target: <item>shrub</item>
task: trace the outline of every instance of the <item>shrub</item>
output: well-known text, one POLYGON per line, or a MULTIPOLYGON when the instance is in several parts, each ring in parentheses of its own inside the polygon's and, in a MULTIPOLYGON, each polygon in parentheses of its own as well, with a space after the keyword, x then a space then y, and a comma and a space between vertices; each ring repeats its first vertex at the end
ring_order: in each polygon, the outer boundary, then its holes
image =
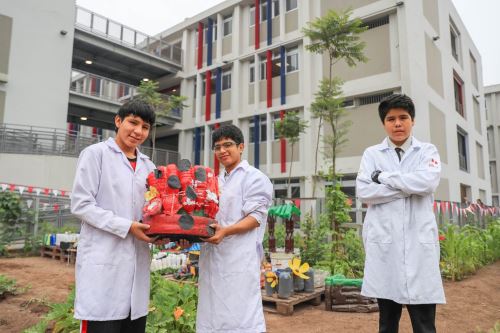
POLYGON ((0 274, 0 300, 4 299, 6 296, 11 295, 15 295, 19 293, 19 291, 16 284, 16 281, 5 276, 0 274))

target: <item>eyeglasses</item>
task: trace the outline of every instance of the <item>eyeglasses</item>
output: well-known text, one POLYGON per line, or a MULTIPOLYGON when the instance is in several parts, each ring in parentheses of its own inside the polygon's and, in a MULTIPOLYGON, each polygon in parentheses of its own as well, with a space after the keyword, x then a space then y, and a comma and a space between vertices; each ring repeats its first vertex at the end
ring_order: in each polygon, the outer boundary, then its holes
POLYGON ((216 152, 220 152, 223 147, 226 151, 234 145, 238 145, 236 143, 232 141, 228 141, 218 145, 216 145, 213 147, 213 151, 216 152))

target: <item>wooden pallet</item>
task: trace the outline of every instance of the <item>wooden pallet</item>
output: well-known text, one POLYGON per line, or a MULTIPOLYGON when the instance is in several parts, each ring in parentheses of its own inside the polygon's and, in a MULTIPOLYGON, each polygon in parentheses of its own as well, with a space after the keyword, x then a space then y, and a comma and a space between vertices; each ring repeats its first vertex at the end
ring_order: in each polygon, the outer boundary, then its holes
POLYGON ((42 246, 40 250, 40 253, 41 257, 46 257, 54 259, 59 260, 62 262, 69 263, 75 263, 76 259, 76 249, 69 249, 63 252, 59 246, 42 246))
POLYGON ((310 293, 300 292, 295 292, 290 298, 286 299, 282 299, 278 298, 277 293, 274 293, 273 296, 266 296, 265 291, 266 290, 262 290, 262 298, 264 305, 264 311, 272 313, 278 313, 284 315, 292 315, 294 310, 294 306, 301 303, 309 302, 313 305, 321 305, 321 298, 324 293, 324 287, 316 287, 314 292, 310 293), (270 305, 265 303, 275 303, 275 308, 270 305))

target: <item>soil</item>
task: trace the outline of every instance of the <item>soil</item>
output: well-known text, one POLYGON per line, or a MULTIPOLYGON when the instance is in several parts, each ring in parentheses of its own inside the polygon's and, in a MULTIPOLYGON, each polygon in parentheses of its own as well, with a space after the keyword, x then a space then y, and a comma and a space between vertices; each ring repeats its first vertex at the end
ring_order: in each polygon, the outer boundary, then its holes
MULTIPOLYGON (((0 259, 0 273, 15 279, 21 288, 29 287, 24 293, 8 297, 0 302, 0 333, 18 332, 37 323, 48 310, 47 302, 61 302, 65 300, 74 281, 74 266, 46 258, 30 257, 24 258, 0 259)), ((462 332, 466 333, 490 330, 500 318, 500 260, 494 264, 484 267, 475 274, 460 282, 445 282, 445 289, 447 304, 438 306, 436 320, 438 332, 462 332)), ((293 316, 284 316, 269 313, 265 314, 268 333, 295 332, 300 333, 347 332, 372 333, 378 330, 378 313, 364 314, 356 314, 325 311, 324 303, 318 306, 306 304, 296 305, 293 316)), ((411 332, 411 325, 407 312, 403 311, 399 332, 411 332)))

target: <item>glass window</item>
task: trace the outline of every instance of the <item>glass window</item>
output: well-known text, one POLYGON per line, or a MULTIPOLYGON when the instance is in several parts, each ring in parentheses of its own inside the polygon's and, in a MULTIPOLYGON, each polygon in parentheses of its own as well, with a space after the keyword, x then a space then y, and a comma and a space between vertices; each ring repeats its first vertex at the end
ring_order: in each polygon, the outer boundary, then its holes
POLYGON ((223 25, 223 36, 227 36, 231 34, 232 32, 232 16, 231 16, 224 18, 223 25))
POLYGON ((251 63, 249 67, 249 82, 252 83, 255 81, 255 67, 254 63, 251 63))
POLYGON ((298 52, 298 48, 294 48, 286 51, 286 71, 287 73, 299 70, 298 52))
MULTIPOLYGON (((266 115, 264 115, 260 117, 260 134, 259 132, 260 138, 260 142, 266 142, 267 140, 267 126, 266 115)), ((254 131, 254 122, 253 118, 250 119, 249 128, 249 143, 253 143, 255 142, 254 131)))
POLYGON ((286 11, 290 11, 296 9, 297 7, 297 0, 286 0, 286 11))
POLYGON ((467 145, 467 133, 461 129, 459 128, 458 127, 457 136, 458 145, 459 163, 459 168, 464 171, 468 171, 467 145))
POLYGON ((222 90, 227 90, 231 88, 231 71, 224 71, 222 75, 222 90))
POLYGON ((250 27, 255 25, 255 8, 256 7, 252 6, 250 8, 250 16, 249 25, 250 27))
POLYGON ((456 111, 462 116, 464 117, 464 111, 463 90, 463 81, 455 74, 453 80, 454 78, 454 87, 455 107, 456 111))
POLYGON ((453 22, 450 22, 450 29, 451 49, 452 55, 456 60, 458 63, 460 60, 460 34, 458 30, 453 22))

